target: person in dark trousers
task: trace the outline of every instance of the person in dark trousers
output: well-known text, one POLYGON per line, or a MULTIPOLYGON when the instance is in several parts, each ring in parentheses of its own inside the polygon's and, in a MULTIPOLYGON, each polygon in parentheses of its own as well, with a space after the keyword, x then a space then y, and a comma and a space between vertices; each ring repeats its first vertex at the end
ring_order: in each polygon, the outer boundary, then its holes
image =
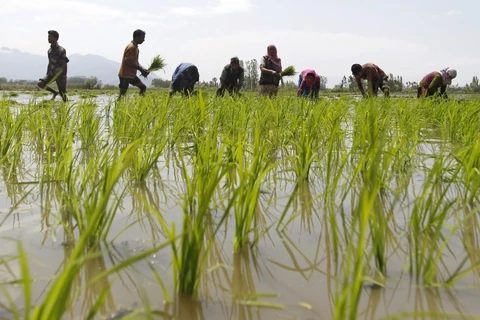
POLYGON ((45 89, 53 94, 52 100, 54 100, 59 93, 65 103, 67 100, 66 90, 67 82, 67 64, 69 60, 66 55, 66 50, 58 44, 59 34, 56 30, 48 30, 48 41, 51 45, 47 53, 49 62, 47 68, 47 73, 45 77, 39 79, 37 86, 42 89, 45 89), (55 80, 58 90, 57 91, 47 86, 55 80))
POLYGON ((352 65, 351 70, 359 89, 361 92, 363 97, 372 97, 378 95, 378 89, 380 88, 384 94, 385 97, 389 97, 390 89, 388 85, 388 77, 384 71, 376 65, 372 63, 367 63, 363 65, 357 64, 352 65), (368 96, 364 89, 362 84, 362 80, 367 80, 368 84, 368 96))
POLYGON ((458 75, 456 69, 446 68, 439 71, 434 71, 430 73, 423 77, 419 84, 417 91, 417 98, 433 96, 438 93, 442 98, 448 98, 448 95, 446 93, 447 86, 451 84, 452 80, 458 75))
POLYGON ((181 92, 184 96, 195 95, 194 89, 195 83, 199 81, 199 73, 197 68, 194 64, 190 63, 180 63, 175 70, 172 76, 172 81, 169 96, 173 96, 177 92, 181 92))
POLYGON ((230 96, 239 95, 239 91, 240 91, 243 85, 244 81, 244 69, 240 65, 239 59, 236 57, 230 58, 230 64, 226 65, 223 69, 222 73, 220 77, 220 87, 215 94, 219 97, 221 96, 223 97, 225 93, 225 90, 227 90, 230 96))
POLYGON ((140 71, 141 75, 145 77, 149 76, 149 71, 144 68, 139 62, 139 52, 138 45, 142 44, 145 40, 146 32, 142 30, 138 29, 133 32, 133 40, 129 42, 124 51, 120 68, 118 75, 119 77, 119 85, 120 93, 119 98, 126 94, 127 91, 130 84, 135 86, 139 88, 139 94, 143 96, 146 90, 146 85, 139 79, 137 75, 137 71, 140 71))

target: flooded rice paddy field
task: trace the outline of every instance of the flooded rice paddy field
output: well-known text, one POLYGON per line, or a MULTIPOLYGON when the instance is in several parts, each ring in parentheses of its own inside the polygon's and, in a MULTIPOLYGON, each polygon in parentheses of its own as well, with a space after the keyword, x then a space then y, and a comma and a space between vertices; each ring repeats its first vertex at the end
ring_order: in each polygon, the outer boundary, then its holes
POLYGON ((351 98, 323 99, 317 102, 285 98, 271 100, 250 96, 239 99, 204 97, 167 99, 167 94, 151 94, 144 98, 132 96, 118 103, 109 95, 87 98, 73 97, 68 104, 54 103, 25 94, 0 101, 0 234, 2 245, 0 264, 0 318, 49 318, 55 314, 63 319, 172 319, 417 319, 474 318, 480 316, 479 188, 480 184, 479 99, 436 101, 402 99, 359 101, 351 98))

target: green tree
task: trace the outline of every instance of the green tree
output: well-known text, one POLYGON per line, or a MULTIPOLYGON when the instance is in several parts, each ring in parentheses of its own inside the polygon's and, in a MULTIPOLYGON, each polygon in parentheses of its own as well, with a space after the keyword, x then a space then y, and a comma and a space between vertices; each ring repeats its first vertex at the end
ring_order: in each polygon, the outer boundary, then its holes
POLYGON ((477 76, 473 76, 471 83, 468 86, 468 91, 475 92, 475 93, 480 92, 480 87, 479 80, 477 76))
POLYGON ((387 83, 390 88, 390 91, 393 92, 399 92, 403 90, 404 89, 403 78, 400 76, 395 76, 392 74, 390 74, 388 78, 388 79, 387 83))
POLYGON ((327 78, 328 77, 322 76, 320 76, 320 90, 326 90, 327 78))
POLYGON ((153 79, 150 84, 156 88, 169 88, 171 84, 171 81, 169 80, 164 80, 159 78, 157 79, 153 79))
POLYGON ((83 88, 88 90, 93 89, 100 89, 102 85, 102 81, 98 81, 97 77, 89 77, 85 79, 84 83, 83 88))
POLYGON ((245 62, 244 79, 244 88, 248 90, 254 90, 256 87, 258 82, 259 76, 259 68, 258 63, 256 59, 255 59, 250 60, 245 62))

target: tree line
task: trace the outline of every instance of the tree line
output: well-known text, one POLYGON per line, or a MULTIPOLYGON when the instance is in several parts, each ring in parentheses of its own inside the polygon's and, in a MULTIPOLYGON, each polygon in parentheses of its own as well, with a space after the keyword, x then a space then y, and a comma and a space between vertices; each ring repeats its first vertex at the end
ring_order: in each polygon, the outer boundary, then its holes
MULTIPOLYGON (((94 76, 88 77, 77 77, 68 77, 68 89, 83 89, 87 90, 94 89, 117 89, 116 85, 103 85, 101 80, 94 76)), ((252 91, 256 90, 260 75, 258 62, 255 58, 254 60, 240 61, 241 66, 244 67, 245 72, 244 77, 244 90, 248 91, 252 91)), ((389 74, 388 83, 391 92, 397 92, 417 90, 418 82, 403 82, 402 76, 389 74)), ((37 81, 31 80, 9 80, 4 77, 0 77, 0 90, 29 89, 36 88, 37 81)), ((331 91, 336 92, 354 92, 359 90, 353 76, 348 77, 344 76, 339 84, 334 85, 331 91)), ((480 93, 480 84, 478 76, 474 76, 471 82, 463 86, 455 85, 450 86, 449 90, 454 91, 459 91, 471 93, 480 93)), ((219 86, 219 79, 215 77, 208 81, 203 80, 198 83, 198 88, 215 88, 219 86)), ((170 88, 171 80, 158 78, 151 81, 152 86, 158 88, 170 88)), ((298 82, 295 77, 294 80, 287 79, 282 83, 282 87, 286 89, 296 90, 298 86, 298 82)), ((320 90, 326 90, 327 78, 320 75, 320 90)))

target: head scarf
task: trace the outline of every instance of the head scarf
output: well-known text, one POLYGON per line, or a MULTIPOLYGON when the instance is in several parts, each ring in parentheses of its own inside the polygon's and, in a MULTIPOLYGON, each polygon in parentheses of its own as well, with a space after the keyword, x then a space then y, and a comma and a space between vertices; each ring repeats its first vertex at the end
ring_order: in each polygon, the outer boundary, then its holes
POLYGON ((302 85, 309 88, 310 90, 319 82, 320 78, 318 74, 312 69, 306 69, 301 72, 302 80, 302 85), (307 84, 306 79, 306 78, 308 74, 313 74, 314 76, 314 81, 309 85, 307 84))
POLYGON ((267 48, 267 55, 270 59, 274 67, 277 72, 281 72, 282 70, 281 59, 278 57, 277 52, 274 53, 273 55, 269 53, 270 48, 271 49, 275 49, 275 52, 276 50, 276 49, 275 45, 269 45, 267 48))
POLYGON ((448 72, 450 68, 447 67, 447 68, 440 70, 441 76, 442 74, 443 83, 446 85, 451 85, 452 79, 450 76, 448 72))

